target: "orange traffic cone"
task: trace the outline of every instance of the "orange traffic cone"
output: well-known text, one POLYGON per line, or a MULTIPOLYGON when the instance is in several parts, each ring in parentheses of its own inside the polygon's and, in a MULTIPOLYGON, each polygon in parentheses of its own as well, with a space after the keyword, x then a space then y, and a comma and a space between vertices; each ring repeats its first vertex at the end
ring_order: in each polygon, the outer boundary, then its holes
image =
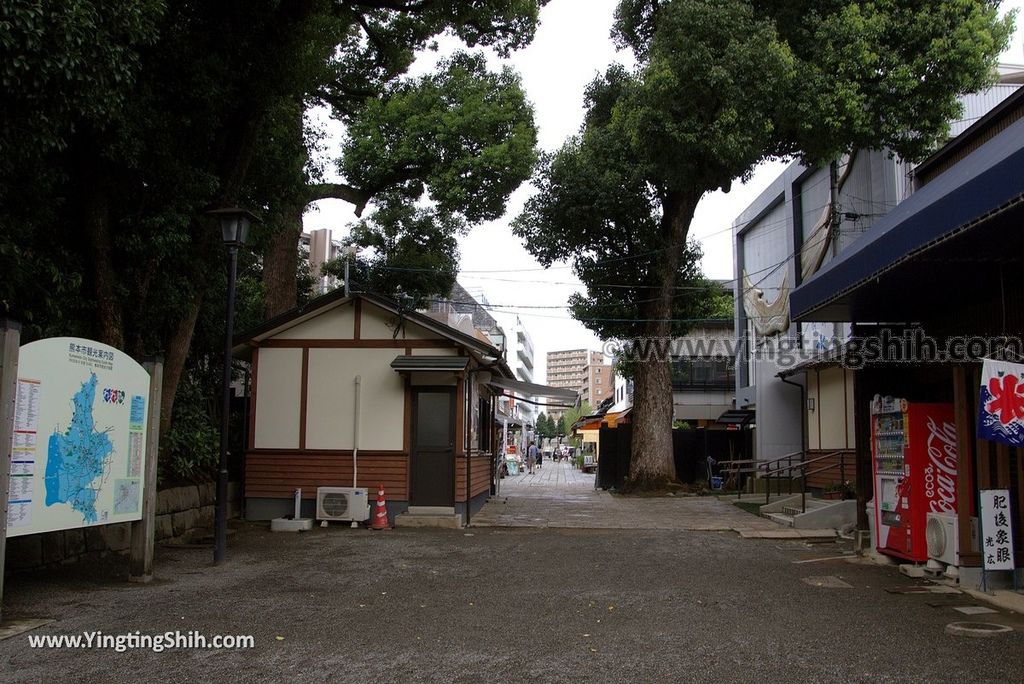
POLYGON ((385 530, 390 529, 388 522, 384 488, 382 483, 379 488, 371 529, 378 530, 385 530))

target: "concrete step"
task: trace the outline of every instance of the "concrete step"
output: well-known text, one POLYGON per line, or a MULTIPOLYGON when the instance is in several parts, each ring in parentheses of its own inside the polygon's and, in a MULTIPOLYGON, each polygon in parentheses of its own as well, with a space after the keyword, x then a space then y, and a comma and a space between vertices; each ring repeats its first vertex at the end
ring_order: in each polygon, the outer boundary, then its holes
MULTIPOLYGON (((764 493, 754 494, 745 494, 738 498, 735 494, 729 495, 718 495, 717 498, 721 501, 728 503, 736 503, 734 502, 765 504, 766 501, 764 493)), ((767 503, 775 502, 789 497, 792 495, 784 493, 785 494, 772 494, 767 503)))
POLYGON ((776 523, 788 527, 793 527, 794 523, 794 516, 783 513, 768 513, 764 516, 776 523))
MULTIPOLYGON (((823 509, 828 507, 837 503, 837 500, 824 500, 807 497, 805 506, 807 512, 823 509)), ((782 512, 788 515, 795 516, 805 512, 802 507, 799 501, 795 503, 791 503, 783 507, 782 512)))
POLYGON ((395 527, 404 527, 411 528, 420 527, 456 529, 461 529, 463 520, 462 516, 454 513, 448 514, 415 514, 408 512, 399 514, 395 518, 395 527))
POLYGON ((435 506, 409 506, 407 510, 410 515, 455 515, 455 507, 435 506))

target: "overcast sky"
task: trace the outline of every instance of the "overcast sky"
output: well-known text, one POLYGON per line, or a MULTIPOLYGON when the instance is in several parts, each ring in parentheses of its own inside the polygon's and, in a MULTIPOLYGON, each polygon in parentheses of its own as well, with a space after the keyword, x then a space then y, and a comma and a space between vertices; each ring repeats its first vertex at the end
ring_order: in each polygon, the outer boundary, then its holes
MULTIPOLYGON (((534 341, 536 381, 544 381, 546 351, 576 348, 600 349, 600 340, 572 318, 564 307, 569 296, 583 288, 564 263, 545 270, 525 251, 519 239, 512 235, 508 224, 519 212, 532 189, 526 183, 511 197, 505 218, 475 227, 461 242, 461 283, 470 290, 482 289, 492 305, 510 305, 492 310, 518 313, 534 341)), ((612 62, 629 62, 629 55, 617 54, 608 37, 617 0, 554 0, 542 10, 541 25, 532 44, 507 60, 522 76, 524 87, 534 107, 541 148, 555 150, 565 138, 577 132, 583 119, 582 98, 585 86, 612 62)), ((704 250, 703 269, 708 278, 732 279, 731 221, 776 177, 786 164, 771 161, 758 169, 748 184, 735 184, 729 194, 718 192, 707 195, 699 205, 689 234, 700 241, 704 250)), ((347 227, 355 218, 349 205, 339 200, 324 200, 304 216, 305 229, 331 228, 335 240, 347 235, 347 227)), ((442 41, 440 52, 423 54, 414 66, 413 75, 428 72, 439 58, 457 46, 453 41, 442 41)), ((1022 36, 1018 29, 1003 61, 1024 63, 1022 36)), ((1003 10, 1024 7, 1024 0, 1003 3, 1003 10)), ((327 122, 327 128, 340 138, 340 127, 327 122)), ((503 62, 491 54, 493 68, 503 62)))

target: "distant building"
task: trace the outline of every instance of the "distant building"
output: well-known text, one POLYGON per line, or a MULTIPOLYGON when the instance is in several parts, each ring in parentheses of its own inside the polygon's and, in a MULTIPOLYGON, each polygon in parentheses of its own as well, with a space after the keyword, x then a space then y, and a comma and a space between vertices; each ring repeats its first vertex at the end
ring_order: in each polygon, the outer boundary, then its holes
MULTIPOLYGON (((671 356, 673 420, 686 422, 692 427, 707 427, 714 423, 726 412, 735 407, 735 360, 730 353, 735 346, 733 319, 713 318, 697 322, 686 335, 673 339, 671 356)), ((609 413, 621 413, 633 407, 634 380, 616 376, 609 396, 614 397, 609 413)))
MULTIPOLYGON (((532 339, 519 316, 513 314, 508 317, 505 326, 507 333, 507 344, 505 350, 506 360, 516 379, 526 382, 534 383, 534 349, 532 339)), ((536 418, 539 414, 539 408, 535 405, 525 401, 515 403, 514 412, 530 426, 535 426, 536 418)), ((537 397, 524 397, 529 401, 536 401, 537 397)))
POLYGON ((588 403, 593 407, 597 407, 606 399, 613 395, 614 387, 614 373, 612 364, 604 362, 602 353, 600 363, 591 362, 584 371, 584 383, 580 390, 582 401, 588 403))
POLYGON ((300 238, 300 252, 308 261, 311 273, 314 279, 314 294, 322 294, 339 286, 339 280, 332 276, 324 276, 321 272, 322 265, 341 256, 344 248, 342 242, 332 239, 332 231, 328 229, 318 229, 302 234, 300 238))
MULTIPOLYGON (((547 358, 547 372, 546 381, 549 386, 574 390, 580 393, 581 401, 586 402, 595 407, 613 394, 615 384, 612 364, 606 363, 602 352, 583 349, 548 351, 547 358)), ((565 409, 550 409, 547 414, 558 420, 564 414, 565 409)))

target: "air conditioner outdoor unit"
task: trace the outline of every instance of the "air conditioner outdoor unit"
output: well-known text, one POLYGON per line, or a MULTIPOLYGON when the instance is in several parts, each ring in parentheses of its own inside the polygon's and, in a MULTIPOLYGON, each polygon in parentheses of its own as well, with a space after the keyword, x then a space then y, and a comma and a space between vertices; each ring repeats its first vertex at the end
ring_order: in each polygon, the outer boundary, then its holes
POLYGON ((954 566, 959 566, 959 540, 957 514, 939 513, 927 513, 926 531, 927 551, 930 558, 954 566))
POLYGON ((339 487, 317 487, 316 519, 328 521, 366 521, 370 516, 370 511, 367 488, 339 487))

